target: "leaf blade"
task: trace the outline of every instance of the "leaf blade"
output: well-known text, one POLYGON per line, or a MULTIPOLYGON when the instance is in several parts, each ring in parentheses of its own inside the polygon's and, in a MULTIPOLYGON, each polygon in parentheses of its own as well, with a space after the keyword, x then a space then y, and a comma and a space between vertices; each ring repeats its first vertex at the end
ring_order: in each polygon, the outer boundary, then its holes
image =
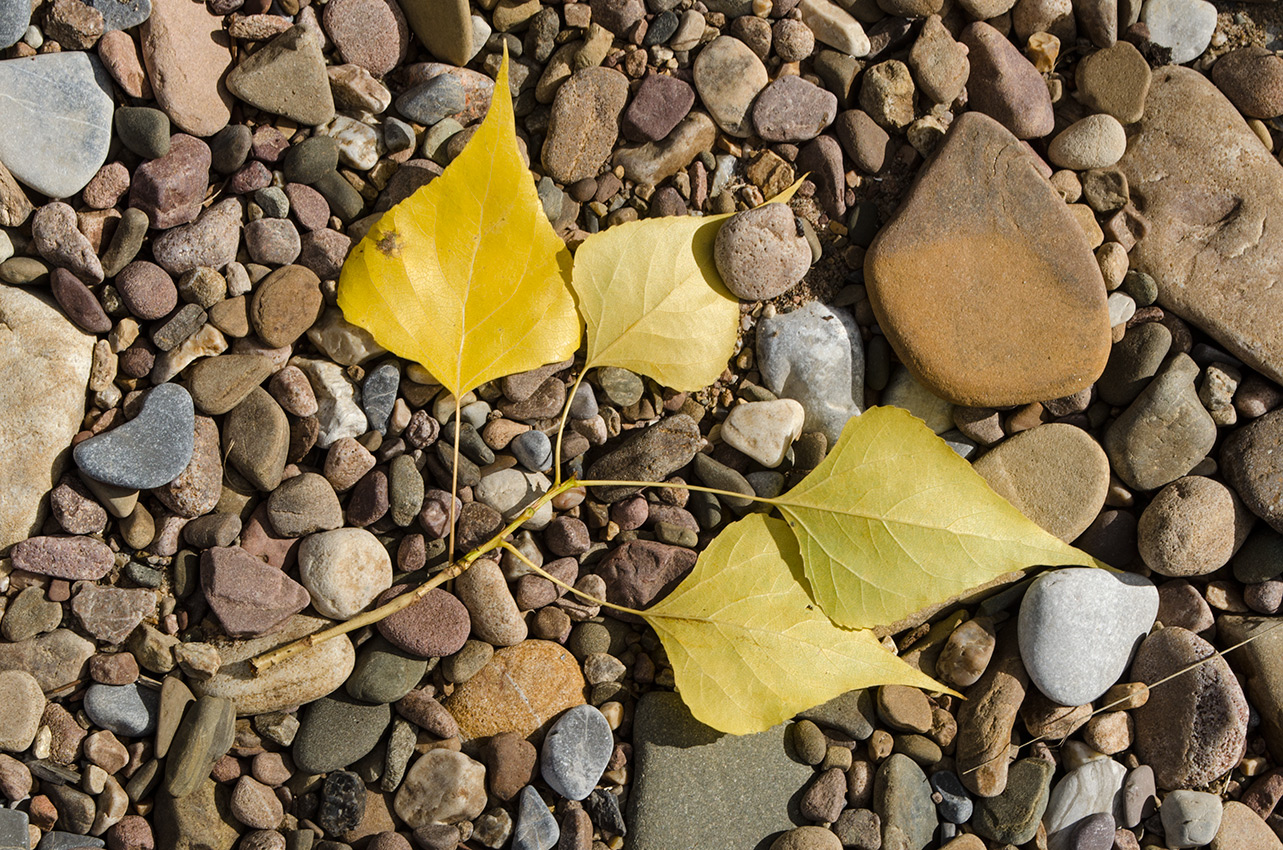
POLYGON ((895 682, 940 691, 948 690, 887 651, 868 630, 854 631, 839 628, 820 611, 805 591, 796 541, 783 521, 756 512, 725 529, 702 554, 688 577, 665 598, 641 613, 659 635, 672 663, 679 691, 695 718, 728 734, 758 732, 851 689, 895 682))
POLYGON ((473 138, 441 175, 384 214, 350 254, 340 275, 338 300, 347 320, 368 330, 381 345, 400 356, 420 363, 457 397, 491 379, 569 358, 579 345, 580 323, 568 284, 572 257, 545 217, 531 175, 518 153, 505 59, 496 83, 490 110, 473 138))
POLYGON ((1008 572, 1035 565, 1098 565, 1093 558, 1047 533, 993 491, 975 471, 906 410, 877 406, 849 420, 832 452, 802 482, 774 501, 798 539, 806 574, 817 602, 834 621, 851 628, 868 628, 897 621, 933 603, 940 602, 1008 572))

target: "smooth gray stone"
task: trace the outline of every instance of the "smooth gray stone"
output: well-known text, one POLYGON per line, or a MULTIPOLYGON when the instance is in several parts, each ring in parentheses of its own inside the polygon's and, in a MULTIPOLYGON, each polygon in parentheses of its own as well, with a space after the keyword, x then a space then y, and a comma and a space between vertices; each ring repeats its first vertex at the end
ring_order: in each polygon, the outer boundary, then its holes
POLYGON ((846 310, 830 308, 819 302, 811 302, 795 311, 762 320, 758 325, 757 354, 764 385, 777 395, 798 400, 806 413, 804 430, 824 432, 830 446, 836 443, 846 422, 860 413, 864 394, 864 353, 858 329, 846 310))
POLYGON ((28 815, 24 812, 0 807, 0 850, 29 850, 28 815))
POLYGON ((293 759, 299 770, 316 774, 325 773, 344 768, 358 761, 374 749, 391 720, 391 710, 387 704, 373 705, 357 703, 345 694, 335 693, 312 702, 307 708, 292 746, 293 759))
POLYGON ((151 0, 84 0, 86 4, 94 7, 103 15, 104 23, 104 32, 130 29, 144 22, 150 17, 152 9, 151 0))
POLYGON ((895 753, 882 763, 875 777, 873 809, 882 814, 883 846, 902 848, 906 850, 922 850, 929 844, 938 824, 931 788, 924 772, 912 759, 901 753, 895 753))
POLYGON ((79 850, 79 848, 100 848, 105 846, 105 841, 101 838, 83 835, 65 831, 51 831, 43 836, 37 846, 37 850, 79 850))
POLYGON ((875 716, 875 709, 871 693, 866 688, 846 692, 821 705, 800 713, 798 717, 808 719, 820 726, 832 728, 855 740, 862 741, 868 739, 873 731, 872 721, 875 716))
POLYGON ((23 36, 30 23, 31 11, 31 3, 27 0, 0 0, 0 49, 7 48, 17 43, 23 36))
POLYGON ((694 719, 677 693, 655 692, 644 694, 637 703, 633 731, 635 769, 627 816, 630 832, 628 843, 631 850, 672 850, 676 848, 708 847, 765 850, 779 833, 806 823, 798 811, 799 791, 813 778, 812 768, 791 759, 786 749, 784 724, 754 735, 724 735, 694 719), (734 817, 710 817, 716 812, 734 813, 734 817))
POLYGON ((550 438, 543 431, 532 430, 517 435, 509 444, 509 449, 517 460, 527 469, 534 472, 544 471, 551 467, 553 460, 553 447, 550 438))
POLYGON ((557 845, 560 834, 558 825, 547 806, 533 786, 527 784, 519 794, 517 818, 513 836, 512 850, 550 850, 557 845))
POLYGON ((614 748, 613 734, 608 722, 599 710, 590 705, 580 705, 567 710, 552 726, 544 741, 542 751, 542 777, 553 790, 570 800, 582 800, 590 794, 603 774, 614 748))
POLYGON ((0 61, 0 101, 3 105, 4 132, 0 134, 0 163, 4 164, 20 182, 52 198, 66 198, 81 190, 105 163, 111 138, 114 107, 110 77, 95 56, 81 51, 67 51, 0 61))
POLYGON ((90 686, 86 692, 83 703, 84 710, 94 724, 121 736, 138 738, 149 735, 155 732, 159 710, 159 695, 157 691, 134 684, 114 686, 97 683, 90 686))
POLYGON ((188 466, 194 450, 194 407, 192 398, 186 389, 177 384, 165 383, 154 388, 144 399, 138 415, 124 424, 82 442, 74 449, 74 459, 80 470, 95 480, 131 489, 150 489, 170 483, 188 466))
POLYGON ((395 364, 386 363, 371 371, 366 377, 362 386, 362 405, 371 429, 386 434, 388 421, 397 397, 400 381, 400 370, 395 364))

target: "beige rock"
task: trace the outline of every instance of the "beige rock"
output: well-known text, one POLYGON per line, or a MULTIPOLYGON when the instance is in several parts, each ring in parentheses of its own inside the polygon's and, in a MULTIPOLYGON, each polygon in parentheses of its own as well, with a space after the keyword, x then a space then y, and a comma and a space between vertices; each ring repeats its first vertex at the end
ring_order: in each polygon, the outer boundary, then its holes
POLYGON ((1283 287, 1276 284, 1283 272, 1283 222, 1274 213, 1283 197, 1283 171, 1230 102, 1204 75, 1191 69, 1168 65, 1154 73, 1143 116, 1119 165, 1131 184, 1131 198, 1150 223, 1131 253, 1132 267, 1150 274, 1158 284, 1158 303, 1205 331, 1235 355, 1276 382, 1283 381, 1283 287))
POLYGON ((940 149, 926 166, 902 207, 875 239, 865 259, 865 272, 870 303, 891 345, 916 378, 936 394, 956 404, 975 407, 1003 407, 1068 396, 1090 385, 1103 371, 1111 345, 1105 286, 1091 249, 1063 201, 1037 169, 1025 146, 993 119, 978 113, 964 113, 954 122, 940 149))
POLYGON ((974 463, 973 467, 993 489, 1048 532, 1068 542, 1073 540, 1089 526, 1103 507, 1109 484, 1109 462, 1104 450, 1086 431, 1068 424, 1050 423, 1020 433, 1002 442, 974 463))
POLYGON ((614 155, 611 163, 624 169, 625 177, 639 184, 654 186, 687 167, 700 152, 710 150, 716 139, 717 127, 705 113, 694 111, 681 120, 665 139, 630 147, 620 147, 614 155))
POLYGON ((983 797, 995 796, 1004 790, 1007 782, 1008 758, 1012 730, 1029 685, 1028 675, 1021 660, 1014 628, 1009 627, 999 633, 997 650, 985 673, 978 682, 966 691, 966 699, 959 710, 956 761, 963 784, 974 793, 983 797))
POLYGON ((320 643, 256 675, 248 662, 264 653, 332 625, 330 621, 315 616, 299 614, 292 617, 280 631, 267 636, 218 646, 223 662, 218 672, 208 680, 190 682, 196 696, 209 695, 233 699, 240 717, 265 714, 310 702, 335 690, 347 679, 355 664, 355 651, 349 637, 342 636, 320 643))
POLYGON ((472 25, 468 0, 402 0, 400 5, 413 31, 433 56, 444 62, 460 66, 465 65, 474 53, 472 25))
POLYGON ((1239 801, 1227 801, 1223 808, 1219 830, 1210 844, 1210 850, 1283 850, 1283 842, 1265 822, 1251 809, 1239 801))
POLYGON ((204 5, 184 0, 155 0, 150 18, 140 26, 143 59, 158 103, 180 130, 206 138, 219 130, 230 121, 232 99, 223 82, 223 77, 231 63, 228 37, 223 31, 222 18, 211 15, 204 5))
POLYGON ((520 644, 498 650, 491 659, 475 676, 459 686, 443 703, 459 724, 461 737, 464 741, 506 732, 527 736, 543 731, 548 721, 567 708, 584 703, 584 681, 578 664, 570 653, 558 644, 539 640, 526 640, 520 644))
POLYGON ((94 339, 77 328, 51 301, 27 289, 0 285, 0 375, 6 376, 0 388, 0 409, 6 411, 0 419, 0 481, 4 481, 4 494, 0 501, 0 553, 6 552, 11 545, 39 532, 44 516, 44 498, 62 474, 70 454, 68 448, 83 419, 85 392, 91 371, 94 339))
POLYGON ((487 800, 485 789, 485 766, 462 753, 441 749, 433 749, 424 754, 409 768, 394 801, 395 813, 409 826, 416 829, 432 823, 450 824, 474 819, 484 810, 487 800))

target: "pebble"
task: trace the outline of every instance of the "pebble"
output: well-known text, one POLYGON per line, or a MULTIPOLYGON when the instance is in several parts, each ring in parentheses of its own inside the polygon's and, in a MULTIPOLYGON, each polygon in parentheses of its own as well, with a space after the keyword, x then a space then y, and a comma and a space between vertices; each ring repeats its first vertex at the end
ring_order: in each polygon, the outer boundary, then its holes
POLYGON ((600 711, 593 706, 581 705, 570 709, 559 717, 549 730, 544 740, 541 755, 541 776, 555 792, 570 800, 583 800, 591 793, 604 771, 613 751, 614 741, 610 726, 600 711))
POLYGON ((147 261, 134 261, 125 266, 116 277, 115 285, 127 309, 138 318, 146 320, 159 319, 169 314, 177 305, 178 293, 174 282, 162 268, 147 261))
POLYGON ((966 691, 967 701, 963 703, 958 712, 955 756, 960 777, 969 791, 983 797, 991 797, 1003 792, 1008 783, 1008 765, 1005 758, 994 758, 1006 752, 1010 746, 1012 729, 1029 686, 1029 677, 1021 660, 1014 628, 1008 628, 999 633, 995 653, 983 676, 966 691))
POLYGON ((1224 476, 1249 510, 1277 531, 1283 531, 1283 485, 1280 481, 1280 471, 1283 467, 1283 459, 1277 449, 1283 439, 1283 411, 1275 411, 1262 416, 1232 433, 1223 444, 1220 455, 1224 476))
POLYGON ((882 824, 882 846, 888 850, 919 850, 929 844, 938 824, 934 803, 931 798, 932 790, 922 769, 905 755, 897 753, 887 758, 878 769, 874 783, 873 802, 874 810, 880 813, 882 824))
POLYGON ((350 696, 359 701, 374 703, 391 703, 401 699, 415 687, 426 672, 427 662, 420 657, 413 657, 394 647, 384 638, 376 637, 363 644, 358 653, 355 667, 352 674, 345 684, 345 688, 350 696))
POLYGON ((1139 551, 1147 566, 1161 575, 1180 577, 1209 574, 1225 565, 1246 536, 1251 521, 1232 491, 1219 482, 1202 476, 1185 476, 1164 487, 1144 510, 1137 527, 1139 551))
POLYGON ((1171 49, 1171 63, 1180 65, 1196 59, 1207 49, 1216 26, 1216 7, 1204 0, 1148 0, 1141 9, 1141 21, 1148 26, 1151 41, 1171 49))
POLYGON ((278 486, 282 478, 289 448, 289 423, 284 413, 272 397, 257 385, 224 419, 222 433, 223 450, 227 461, 257 490, 269 493, 278 486))
MULTIPOLYGON (((982 797, 975 803, 975 816, 971 823, 978 834, 997 842, 1011 844, 1024 844, 1033 840, 1047 807, 1055 765, 1041 758, 1024 758, 1016 761, 1009 767, 1007 787, 997 796, 982 797)), ((938 773, 931 778, 942 775, 938 773)))
POLYGON ((938 15, 930 15, 924 22, 922 28, 909 53, 908 63, 912 70, 919 89, 932 103, 950 104, 958 97, 966 83, 970 72, 967 52, 951 35, 938 15))
POLYGON ((1222 818, 1222 801, 1218 794, 1182 789, 1173 791, 1165 796, 1160 812, 1164 833, 1164 843, 1173 849, 1198 847, 1208 844, 1217 836, 1222 818))
POLYGON ((330 694, 310 703, 301 718, 299 730, 293 741, 291 755, 297 768, 307 773, 326 773, 344 768, 356 762, 373 750, 391 721, 391 708, 386 704, 369 704, 356 702, 345 694, 330 694))
MULTIPOLYGON (((55 201, 38 208, 31 220, 33 246, 50 265, 58 266, 91 284, 100 282, 103 278, 102 267, 89 241, 78 229, 76 216, 70 205, 55 201)), ((89 300, 96 303, 96 299, 89 295, 89 300)))
POLYGON ((0 48, 6 48, 10 47, 22 39, 27 30, 32 10, 21 2, 9 2, 0 7, 0 48))
POLYGON ((1250 46, 1230 51, 1219 58, 1212 67, 1211 76, 1216 85, 1245 116, 1261 119, 1271 119, 1283 113, 1283 60, 1270 51, 1258 46, 1250 46))
POLYGON ((1142 392, 1162 366, 1171 348, 1172 340, 1171 332, 1163 325, 1157 322, 1147 322, 1128 330, 1123 339, 1113 346, 1107 366, 1097 383, 1097 388, 1100 399, 1111 405, 1122 407, 1129 405, 1142 392))
POLYGON ((740 40, 730 36, 719 36, 701 50, 693 65, 694 84, 701 100, 709 110, 711 117, 726 134, 736 137, 747 137, 753 130, 750 108, 758 94, 767 86, 768 78, 765 67, 757 56, 740 40))
POLYGON ((134 684, 117 685, 93 684, 87 689, 84 700, 84 710, 94 724, 124 737, 136 738, 149 735, 156 729, 159 707, 159 696, 156 691, 134 684))
POLYGON ((0 623, 0 630, 6 641, 19 642, 53 631, 61 624, 63 613, 61 604, 46 598, 44 591, 38 587, 27 587, 10 599, 0 623))
MULTIPOLYGON (((696 421, 681 413, 664 418, 656 424, 640 430, 616 448, 599 458, 590 465, 586 474, 589 480, 627 480, 662 481, 677 470, 691 462, 703 442, 696 421)), ((629 486, 599 487, 593 488, 595 496, 607 502, 613 502, 638 492, 638 488, 629 486)))
POLYGON ((231 62, 222 19, 209 13, 204 6, 180 0, 153 0, 151 14, 140 29, 143 59, 159 105, 180 129, 195 136, 207 137, 223 128, 230 119, 231 97, 220 83, 231 62))
POLYGON ((152 591, 144 589, 137 590, 84 584, 77 585, 76 594, 71 603, 71 608, 84 631, 96 639, 111 644, 121 644, 144 618, 155 614, 156 596, 152 591))
POLYGON ((106 160, 112 129, 113 104, 110 79, 96 58, 81 51, 68 51, 0 61, 0 94, 12 105, 6 112, 6 131, 0 139, 0 161, 20 182, 51 198, 70 197, 87 185, 106 160))
POLYGON ((813 138, 832 123, 836 117, 838 105, 836 95, 797 76, 781 76, 761 90, 753 104, 752 121, 758 135, 767 142, 802 142, 813 138))
POLYGON ((695 92, 687 82, 672 76, 658 74, 645 76, 620 119, 621 131, 626 139, 636 142, 657 142, 667 137, 690 111, 695 99, 695 92))
POLYGON ((766 204, 732 216, 718 231, 714 246, 714 260, 722 280, 734 295, 745 300, 768 300, 784 293, 800 281, 811 265, 811 250, 795 221, 792 211, 784 204, 766 204))
POLYGON ((959 40, 969 51, 970 72, 968 90, 972 92, 971 108, 992 117, 1019 139, 1039 138, 1050 134, 1054 127, 1054 116, 1051 101, 1046 84, 1033 66, 1006 37, 985 22, 978 21, 966 26, 959 40))
POLYGON ((600 67, 576 71, 558 90, 553 102, 546 139, 542 149, 542 161, 550 176, 567 185, 581 179, 595 177, 615 146, 620 118, 628 99, 627 78, 616 70, 600 67))
POLYGON ((1283 846, 1283 842, 1253 810, 1240 802, 1231 800, 1224 803, 1218 831, 1210 845, 1213 850, 1249 850, 1254 847, 1260 850, 1277 850, 1283 846))
MULTIPOLYGON (((167 156, 171 146, 171 128, 168 116, 160 110, 148 107, 123 107, 117 110, 114 120, 117 134, 125 146, 144 159, 151 160, 167 156)), ((154 167, 149 163, 143 163, 137 171, 144 172, 137 176, 148 176, 147 171, 156 172, 163 176, 174 168, 166 168, 164 164, 154 167)), ((183 183, 193 181, 189 174, 179 173, 183 183)), ((202 185, 208 171, 208 164, 199 174, 202 185)), ((199 198, 196 203, 197 209, 186 220, 191 220, 199 210, 199 198)), ((149 187, 154 194, 156 187, 149 187)), ((203 184, 198 191, 203 192, 203 184)))
POLYGON ((758 327, 757 356, 765 385, 776 395, 797 400, 806 412, 803 430, 823 432, 832 446, 848 419, 859 414, 864 395, 863 389, 864 355, 854 324, 844 311, 827 307, 819 302, 811 302, 792 312, 761 320, 758 327))
POLYGON ((513 836, 513 850, 550 850, 557 845, 560 834, 560 830, 547 805, 533 786, 527 785, 520 792, 516 824, 513 836))
POLYGON ((721 434, 724 442, 766 467, 775 469, 782 463, 793 442, 801 435, 805 419, 805 412, 802 405, 792 399, 781 399, 776 401, 752 402, 735 406, 724 422, 721 434))
POLYGON ((170 229, 157 236, 152 243, 152 253, 156 263, 172 274, 179 275, 198 267, 221 268, 234 261, 238 250, 242 215, 241 202, 233 197, 218 202, 204 211, 195 222, 170 229))
POLYGON ((100 540, 85 536, 39 536, 28 538, 17 543, 10 549, 9 555, 13 568, 40 575, 69 580, 96 580, 103 577, 114 565, 114 559, 110 548, 100 540))
MULTIPOLYGON (((393 644, 407 652, 427 658, 448 656, 458 651, 467 640, 471 627, 468 609, 453 594, 441 589, 433 589, 417 602, 377 623, 378 631, 393 644)), ((379 604, 384 604, 407 588, 399 584, 380 597, 379 604)))
POLYGON ((1215 649, 1197 635, 1178 627, 1168 627, 1146 638, 1137 653, 1131 672, 1132 678, 1150 684, 1198 660, 1208 659, 1185 676, 1185 685, 1179 689, 1153 689, 1146 703, 1133 711, 1137 756, 1153 768, 1158 788, 1170 789, 1204 785, 1224 775, 1243 756, 1249 709, 1241 689, 1224 658, 1211 656, 1215 649))
POLYGON ((234 742, 236 705, 230 700, 202 695, 183 715, 174 735, 165 764, 164 789, 174 797, 185 797, 197 790, 206 779, 215 763, 227 752, 234 742))
POLYGON ((1121 123, 1111 115, 1097 112, 1075 122, 1057 135, 1048 146, 1048 157, 1055 166, 1079 170, 1107 168, 1118 162, 1126 148, 1126 137, 1121 123))
POLYGON ((4 718, 0 723, 0 749, 7 752, 22 753, 30 747, 36 736, 45 706, 45 698, 38 681, 29 673, 23 670, 5 670, 0 673, 0 688, 4 688, 7 709, 4 718))
POLYGON ((871 46, 869 39, 860 23, 840 6, 827 0, 802 0, 797 5, 802 21, 814 34, 816 40, 833 48, 839 52, 857 58, 865 56, 870 52, 871 46))
POLYGON ((435 748, 420 756, 410 767, 394 799, 393 808, 400 819, 414 830, 432 823, 451 824, 474 819, 484 810, 487 801, 484 766, 464 754, 435 748))
POLYGON ((208 548, 201 556, 201 589, 210 607, 228 635, 235 638, 254 637, 276 631, 293 615, 306 608, 310 600, 308 592, 294 580, 240 548, 235 546, 208 548))
POLYGON ((313 607, 323 615, 334 619, 347 620, 367 607, 392 584, 392 564, 387 551, 374 535, 364 529, 341 528, 314 534, 304 539, 298 550, 299 573, 301 582, 311 595, 313 607))
POLYGON ((344 61, 362 67, 375 76, 383 76, 404 59, 409 45, 409 26, 398 5, 386 0, 339 0, 333 8, 327 5, 322 16, 322 22, 328 35, 344 61))
POLYGON ((250 322, 259 337, 267 347, 275 348, 291 345, 320 317, 322 302, 319 280, 313 272, 301 266, 286 265, 265 277, 253 291, 249 310, 250 322))
POLYGON ((1070 850, 1078 822, 1100 812, 1117 818, 1119 793, 1127 771, 1121 764, 1109 758, 1098 758, 1071 770, 1054 785, 1042 820, 1047 832, 1047 846, 1053 850, 1070 850))
POLYGON ((560 645, 540 640, 527 640, 515 646, 499 649, 474 676, 456 687, 454 692, 443 703, 458 722, 460 734, 464 741, 509 731, 528 736, 566 708, 583 703, 584 680, 578 664, 560 645))

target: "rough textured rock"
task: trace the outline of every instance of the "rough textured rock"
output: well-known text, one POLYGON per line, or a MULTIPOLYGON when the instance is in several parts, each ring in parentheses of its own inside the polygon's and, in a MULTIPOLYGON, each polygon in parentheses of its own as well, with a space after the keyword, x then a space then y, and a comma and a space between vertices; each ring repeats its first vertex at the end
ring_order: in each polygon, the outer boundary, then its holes
POLYGON ((4 328, 0 350, 0 373, 8 376, 0 387, 0 405, 6 412, 0 419, 0 480, 5 481, 5 497, 0 502, 0 552, 39 531, 44 516, 42 499, 58 480, 71 454, 67 449, 80 426, 84 411, 84 396, 91 370, 94 338, 83 333, 48 300, 27 289, 0 285, 0 325, 4 328))
POLYGON ((584 681, 578 664, 564 648, 548 641, 528 640, 516 646, 500 649, 478 673, 455 689, 443 704, 458 722, 460 736, 465 741, 511 731, 527 737, 543 728, 554 717, 567 708, 584 702, 584 681))
POLYGON ((993 119, 975 112, 961 114, 893 219, 879 233, 864 260, 870 302, 882 328, 903 362, 922 384, 953 403, 976 407, 1001 407, 1071 395, 1091 384, 1103 372, 1110 348, 1109 320, 1102 277, 1087 240, 1060 198, 1040 173, 1026 148, 993 119))
POLYGON ((1130 256, 1132 268, 1149 273, 1158 284, 1158 303, 1207 332, 1238 357, 1276 382, 1283 381, 1283 288, 1274 283, 1283 273, 1283 223, 1273 213, 1283 198, 1283 167, 1270 155, 1233 105, 1205 76, 1191 69, 1167 66, 1155 71, 1143 115, 1119 165, 1129 181, 1132 201, 1148 222, 1130 256))

